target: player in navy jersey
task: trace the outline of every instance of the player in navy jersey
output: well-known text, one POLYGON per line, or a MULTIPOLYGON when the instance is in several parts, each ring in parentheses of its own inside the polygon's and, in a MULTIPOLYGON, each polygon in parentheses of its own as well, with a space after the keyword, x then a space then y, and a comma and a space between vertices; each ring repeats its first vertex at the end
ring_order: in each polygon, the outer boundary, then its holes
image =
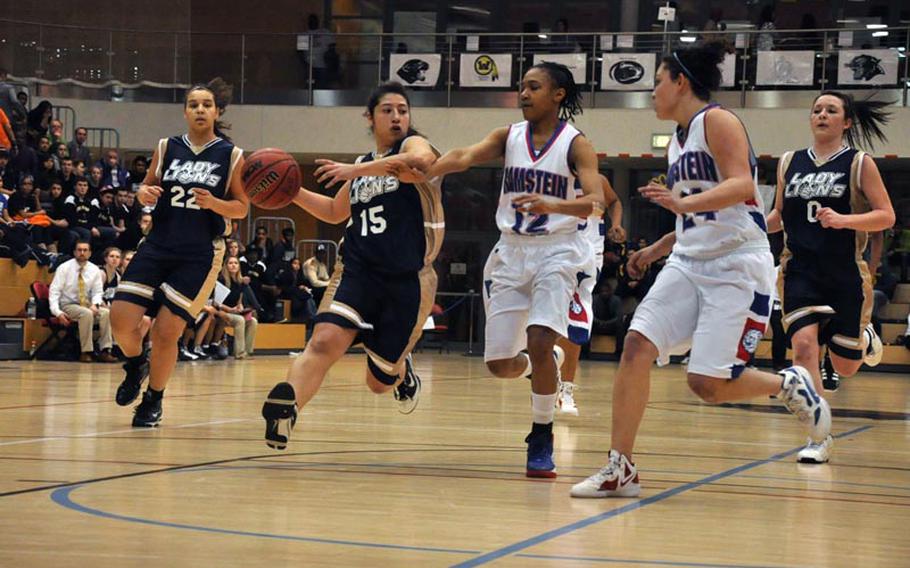
POLYGON ((520 101, 524 121, 495 129, 477 144, 447 152, 426 174, 430 176, 442 175, 500 158, 505 159, 502 185, 495 219, 502 235, 488 258, 484 271, 484 299, 486 315, 484 359, 491 373, 504 379, 531 375, 532 429, 527 438, 526 476, 555 478, 552 426, 557 392, 558 370, 564 356, 561 348, 555 347, 556 339, 567 334, 569 324, 568 307, 578 282, 577 273, 590 256, 590 246, 578 231, 579 218, 603 216, 605 198, 598 172, 597 157, 589 141, 570 123, 581 110, 580 93, 569 69, 563 65, 549 62, 535 65, 526 72, 521 82, 520 101), (581 182, 581 193, 576 195, 575 178, 581 182))
MULTIPOLYGON (((781 256, 781 274, 778 285, 783 304, 783 323, 791 340, 795 363, 810 369, 816 389, 821 390, 823 383, 819 367, 820 345, 826 345, 833 371, 847 378, 856 373, 863 362, 870 366, 877 365, 884 351, 870 321, 873 304, 872 275, 863 256, 869 233, 882 231, 893 226, 895 215, 880 174, 872 158, 854 147, 860 144, 871 148, 874 139, 886 140, 880 126, 889 118, 882 108, 889 103, 878 101, 857 101, 847 94, 828 90, 816 98, 809 116, 814 145, 806 149, 785 153, 779 162, 776 207, 769 216, 769 229, 785 231, 785 249, 781 256)), ((829 460, 834 438, 829 436, 821 442, 811 440, 796 458, 803 463, 823 463, 829 460)))
POLYGON ((177 343, 187 323, 192 323, 211 294, 221 267, 225 248, 224 239, 231 229, 230 220, 244 218, 248 211, 248 201, 241 182, 242 152, 221 131, 226 127, 220 120, 230 99, 230 88, 219 78, 204 86, 195 86, 187 91, 184 106, 188 132, 183 135, 160 140, 150 168, 137 193, 141 205, 154 206, 152 228, 130 263, 117 290, 111 312, 114 336, 127 359, 124 368, 126 375, 116 392, 116 402, 123 407, 138 398, 143 381, 148 377, 149 385, 134 413, 133 426, 154 427, 161 421, 163 393, 177 360, 177 343), (153 348, 149 361, 142 349, 142 321, 146 313, 157 316, 151 329, 153 348))
POLYGON ((278 383, 269 394, 261 412, 266 422, 265 440, 270 447, 284 450, 300 409, 316 395, 329 368, 355 343, 362 342, 367 354, 366 384, 377 395, 393 390, 401 413, 411 413, 417 405, 421 382, 413 369, 410 354, 435 301, 436 277, 432 264, 440 249, 445 231, 440 188, 442 179, 410 180, 387 173, 389 162, 394 159, 413 168, 427 169, 439 156, 428 140, 412 128, 409 98, 400 83, 392 82, 379 86, 370 96, 365 114, 373 134, 376 150, 358 158, 353 165, 317 159, 316 178, 330 187, 340 181, 347 181, 333 198, 302 189, 293 202, 324 222, 347 224, 334 272, 320 305, 312 338, 288 371, 286 382, 278 383))
POLYGON ((639 277, 647 266, 671 252, 669 259, 633 316, 615 379, 612 400, 612 445, 606 467, 570 489, 573 497, 636 497, 640 492, 639 476, 631 454, 648 399, 651 367, 655 359, 666 363, 670 354, 683 353, 691 346, 687 375, 689 388, 706 402, 717 403, 775 394, 805 424, 814 440, 823 440, 830 432, 830 409, 814 390, 808 370, 793 366, 776 375, 746 367, 769 321, 775 270, 765 230, 766 224, 756 179, 757 168, 745 128, 734 114, 709 102, 722 77, 719 66, 725 55, 722 45, 712 43, 676 51, 664 58, 658 70, 652 97, 657 118, 676 122, 677 130, 669 145, 667 186, 652 183, 638 190, 644 197, 676 214, 676 230, 633 254, 627 263, 630 276, 639 277))

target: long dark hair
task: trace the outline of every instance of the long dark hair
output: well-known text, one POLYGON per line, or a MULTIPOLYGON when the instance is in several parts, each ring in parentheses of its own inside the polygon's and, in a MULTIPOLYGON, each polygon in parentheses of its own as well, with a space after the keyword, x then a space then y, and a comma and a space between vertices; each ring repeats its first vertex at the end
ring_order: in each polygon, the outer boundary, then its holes
POLYGON ((560 103, 559 112, 559 117, 561 120, 574 121, 574 117, 583 113, 581 98, 581 93, 575 81, 571 71, 567 66, 559 63, 545 61, 534 65, 530 68, 536 68, 545 71, 557 87, 565 90, 566 94, 564 98, 560 103))
MULTIPOLYGON (((364 116, 373 117, 374 113, 376 107, 384 96, 390 94, 396 94, 402 96, 405 100, 410 111, 411 105, 410 100, 406 90, 402 84, 396 81, 390 81, 381 84, 372 91, 367 103, 367 110, 364 116)), ((419 132, 413 126, 409 115, 409 126, 406 135, 408 137, 413 135, 424 136, 419 132)))
MULTIPOLYGON (((219 111, 221 116, 223 116, 227 107, 232 100, 233 86, 228 84, 221 77, 217 77, 205 84, 196 84, 186 91, 184 102, 185 107, 190 93, 197 90, 204 90, 212 93, 216 107, 219 111)), ((230 129, 231 125, 218 118, 215 119, 214 130, 215 135, 231 142, 231 138, 224 133, 224 130, 230 129)))
POLYGON ((865 100, 859 101, 849 94, 831 90, 821 92, 815 100, 812 105, 822 96, 829 95, 840 99, 844 109, 845 120, 849 119, 853 121, 850 127, 844 131, 844 137, 850 147, 861 147, 874 150, 874 139, 883 142, 887 142, 887 138, 882 130, 882 126, 890 121, 891 113, 884 110, 884 108, 894 103, 886 101, 865 100))
POLYGON ((662 62, 668 71, 672 80, 676 80, 681 74, 687 78, 696 97, 706 102, 710 100, 712 92, 718 89, 722 80, 721 71, 718 66, 723 61, 726 54, 726 46, 719 42, 706 42, 700 45, 678 49, 662 58, 662 62))

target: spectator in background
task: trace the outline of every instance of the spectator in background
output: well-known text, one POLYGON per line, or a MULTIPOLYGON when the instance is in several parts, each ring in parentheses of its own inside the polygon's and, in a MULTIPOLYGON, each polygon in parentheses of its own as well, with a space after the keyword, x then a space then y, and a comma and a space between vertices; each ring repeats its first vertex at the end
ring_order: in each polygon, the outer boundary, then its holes
POLYGON ((113 343, 108 309, 103 306, 103 281, 101 269, 88 261, 92 251, 88 242, 79 241, 74 249, 75 257, 65 262, 58 267, 50 287, 49 303, 52 315, 57 316, 63 325, 68 325, 71 320, 78 323, 82 354, 79 362, 90 362, 94 360, 93 328, 95 323, 99 324, 98 360, 107 363, 118 362, 110 352, 113 343))
POLYGON ((247 251, 253 248, 257 249, 258 253, 258 259, 267 265, 268 265, 272 257, 274 245, 268 234, 267 229, 261 225, 255 228, 255 235, 253 241, 250 242, 247 247, 247 251))
POLYGON ((39 192, 39 199, 42 201, 48 201, 49 191, 51 183, 60 181, 58 174, 54 167, 53 157, 48 154, 39 154, 39 170, 35 176, 35 184, 39 192))
POLYGON ((51 220, 51 224, 48 228, 48 238, 50 242, 48 246, 50 250, 68 255, 72 255, 72 248, 75 241, 75 234, 69 230, 69 223, 66 217, 66 211, 65 202, 66 196, 63 191, 61 183, 57 181, 51 184, 49 192, 50 204, 47 209, 47 213, 51 220))
POLYGON ((66 147, 65 139, 64 141, 63 124, 59 119, 54 118, 50 121, 48 134, 52 147, 62 143, 66 147))
POLYGON ((248 310, 244 306, 242 298, 242 285, 239 258, 230 255, 225 262, 218 280, 229 288, 230 292, 218 308, 219 314, 227 327, 232 327, 234 331, 234 354, 236 359, 242 359, 253 354, 253 349, 258 322, 252 310, 248 310))
POLYGON ((39 138, 48 136, 49 125, 52 115, 52 105, 49 101, 44 100, 28 113, 27 124, 27 139, 30 145, 37 146, 39 138))
POLYGON ((37 154, 51 154, 51 147, 50 140, 48 136, 40 136, 38 139, 36 147, 35 147, 37 154))
POLYGON ((290 260, 288 268, 278 273, 277 284, 280 290, 279 298, 291 301, 291 314, 294 321, 308 323, 315 315, 316 309, 306 277, 302 270, 302 265, 300 259, 295 257, 290 260))
POLYGON ((19 103, 23 106, 26 111, 26 115, 29 107, 29 98, 27 92, 21 91, 17 93, 16 97, 19 103))
POLYGON ((624 338, 622 301, 614 295, 611 285, 604 281, 599 284, 599 292, 593 297, 592 308, 593 315, 592 328, 592 333, 599 335, 611 335, 616 337, 616 352, 620 352, 624 338))
POLYGON ((121 187, 131 187, 129 176, 128 172, 121 166, 117 150, 111 149, 107 151, 105 161, 102 165, 103 169, 102 186, 111 186, 115 189, 121 187))
POLYGON ((135 249, 142 236, 138 226, 139 218, 141 214, 141 208, 135 206, 135 195, 130 189, 123 187, 117 189, 112 213, 113 217, 113 224, 118 233, 118 239, 117 243, 122 249, 127 250, 135 249), (132 233, 127 235, 128 231, 132 233))
POLYGON ((130 188, 135 193, 145 177, 148 169, 148 159, 144 156, 139 155, 132 160, 132 166, 129 172, 129 178, 131 182, 130 188))
POLYGON ((0 147, 0 180, 2 180, 2 192, 7 196, 11 194, 17 185, 18 179, 18 174, 10 164, 10 154, 9 150, 0 147))
POLYGON ((94 248, 99 251, 104 250, 113 245, 120 233, 114 225, 113 197, 114 193, 113 188, 107 187, 103 187, 98 197, 90 200, 92 210, 91 214, 94 220, 94 226, 91 231, 94 239, 94 248))
POLYGON ((89 195, 98 195, 102 186, 103 174, 103 166, 95 164, 91 167, 89 176, 87 180, 89 187, 89 195))
POLYGON ((88 196, 88 182, 83 177, 76 180, 74 187, 74 193, 66 197, 64 203, 64 209, 66 218, 69 225, 69 230, 75 233, 79 240, 90 242, 92 238, 92 230, 94 227, 94 221, 91 201, 88 196))
POLYGON ((31 146, 27 144, 25 138, 21 137, 17 141, 18 152, 11 161, 13 168, 21 175, 25 174, 34 175, 38 169, 38 160, 36 151, 31 146))
POLYGON ((0 67, 0 108, 7 117, 11 124, 14 134, 13 141, 24 140, 26 131, 27 111, 26 103, 23 103, 17 96, 14 88, 8 81, 8 71, 4 68, 0 67))
POLYGON ((105 305, 109 307, 113 300, 118 285, 119 285, 121 277, 119 270, 121 264, 122 256, 121 250, 115 247, 109 247, 104 250, 103 257, 102 273, 103 277, 103 297, 105 305))
POLYGON ((136 252, 133 250, 125 250, 122 254, 120 268, 119 266, 119 271, 122 277, 136 252))
POLYGON ((296 247, 294 243, 294 229, 287 227, 281 231, 281 238, 278 243, 274 246, 269 262, 269 266, 280 263, 288 263, 296 257, 296 247))
POLYGON ((73 193, 76 178, 83 176, 78 175, 75 169, 72 159, 68 158, 63 158, 61 164, 61 170, 59 173, 59 178, 65 194, 69 195, 73 193))
POLYGON ((1 108, 0 111, 0 148, 11 151, 17 146, 16 139, 12 126, 12 124, 7 115, 1 108))
MULTIPOLYGON (((26 220, 40 214, 44 213, 39 201, 37 192, 34 186, 34 178, 30 175, 24 175, 19 181, 17 191, 9 198, 8 207, 10 216, 15 220, 26 220)), ((36 241, 43 242, 43 239, 36 238, 36 241)))
POLYGON ((311 292, 314 300, 317 306, 321 303, 322 298, 330 281, 327 264, 326 265, 327 255, 326 246, 320 243, 316 248, 315 254, 304 262, 303 268, 309 284, 312 290, 311 292))
POLYGON ((62 168, 62 160, 69 158, 67 147, 65 143, 51 144, 54 149, 53 158, 54 156, 55 169, 59 172, 62 168))
POLYGON ((768 4, 762 9, 757 27, 760 31, 757 37, 757 49, 760 51, 770 51, 774 49, 775 34, 773 33, 776 28, 774 22, 774 4, 768 4))
POLYGON ((14 223, 8 212, 8 196, 0 192, 0 249, 14 261, 19 267, 25 267, 30 259, 41 259, 33 248, 33 243, 27 226, 22 223, 14 223))
POLYGON ((73 169, 76 175, 80 177, 86 177, 86 167, 85 163, 81 160, 72 160, 73 165, 73 169))
POLYGON ((74 133, 74 138, 67 146, 69 156, 75 160, 81 160, 87 165, 92 163, 92 157, 91 152, 87 144, 87 129, 83 127, 77 127, 74 133))

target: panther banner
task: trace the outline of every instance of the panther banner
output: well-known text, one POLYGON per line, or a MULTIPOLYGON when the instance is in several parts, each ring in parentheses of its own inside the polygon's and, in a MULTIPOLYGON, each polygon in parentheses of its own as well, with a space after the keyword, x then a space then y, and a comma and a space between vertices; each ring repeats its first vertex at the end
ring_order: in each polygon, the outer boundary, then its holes
POLYGON ((838 56, 838 69, 837 80, 839 85, 892 85, 897 83, 898 77, 898 65, 899 61, 897 52, 889 49, 877 49, 875 50, 840 50, 838 56))
POLYGON ((606 90, 649 90, 653 88, 654 82, 656 54, 652 53, 637 53, 611 54, 603 53, 601 89, 606 90))
POLYGON ((586 84, 587 63, 586 54, 582 53, 570 53, 568 54, 534 54, 534 64, 545 62, 559 63, 564 65, 569 68, 577 85, 582 85, 586 84))
POLYGON ((438 81, 441 67, 441 55, 429 53, 409 53, 405 54, 390 54, 390 80, 397 80, 410 87, 435 87, 438 81))
POLYGON ((512 54, 464 53, 460 57, 460 87, 491 87, 510 88, 514 86, 511 84, 512 54))
POLYGON ((756 78, 756 85, 812 85, 814 80, 815 52, 807 49, 807 51, 758 51, 756 78))

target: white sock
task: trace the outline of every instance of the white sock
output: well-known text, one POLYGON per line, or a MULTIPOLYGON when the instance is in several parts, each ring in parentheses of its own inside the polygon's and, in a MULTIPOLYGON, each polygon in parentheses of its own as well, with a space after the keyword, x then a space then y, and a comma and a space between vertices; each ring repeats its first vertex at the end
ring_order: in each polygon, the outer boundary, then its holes
POLYGON ((532 372, 532 366, 530 358, 527 353, 520 353, 526 360, 526 366, 523 372, 518 376, 523 377, 530 377, 532 372))
POLYGON ((553 422, 555 411, 555 406, 557 397, 556 393, 548 395, 538 394, 531 392, 532 412, 532 422, 540 424, 548 424, 553 422))

